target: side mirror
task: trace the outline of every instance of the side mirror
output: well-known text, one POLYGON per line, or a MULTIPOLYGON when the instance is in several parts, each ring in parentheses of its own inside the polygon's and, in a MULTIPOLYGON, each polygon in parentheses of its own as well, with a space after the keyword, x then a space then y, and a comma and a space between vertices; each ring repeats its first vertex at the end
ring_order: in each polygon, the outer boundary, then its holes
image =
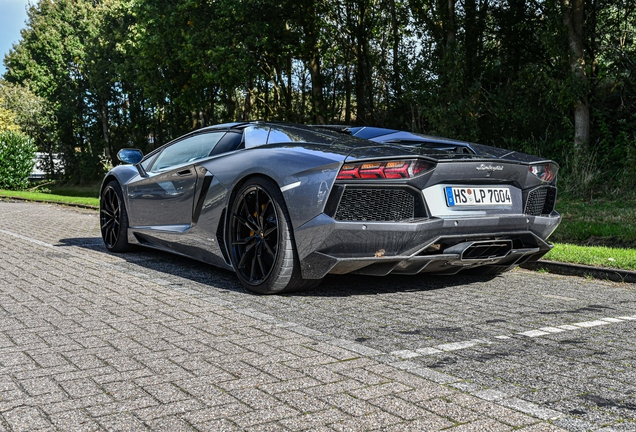
POLYGON ((143 153, 138 149, 125 148, 120 150, 117 154, 117 158, 122 162, 128 164, 136 164, 140 162, 143 158, 143 153))

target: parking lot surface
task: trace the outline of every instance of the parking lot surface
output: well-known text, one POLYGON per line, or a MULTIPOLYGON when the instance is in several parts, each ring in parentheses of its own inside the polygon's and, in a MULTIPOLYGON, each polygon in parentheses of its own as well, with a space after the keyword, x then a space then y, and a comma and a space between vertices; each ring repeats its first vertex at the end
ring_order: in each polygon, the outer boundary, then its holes
POLYGON ((107 253, 100 240, 97 212, 44 204, 0 202, 0 432, 42 430, 252 430, 257 431, 316 430, 588 431, 636 431, 636 286, 517 270, 496 278, 414 276, 373 278, 353 275, 330 277, 311 292, 281 296, 257 296, 244 291, 233 274, 192 260, 150 250, 118 255, 107 253))

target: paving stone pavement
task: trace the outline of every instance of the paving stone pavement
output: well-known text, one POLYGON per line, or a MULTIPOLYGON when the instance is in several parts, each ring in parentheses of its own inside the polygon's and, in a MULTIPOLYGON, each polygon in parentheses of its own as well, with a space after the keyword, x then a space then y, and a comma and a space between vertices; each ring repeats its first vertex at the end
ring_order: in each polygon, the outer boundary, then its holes
POLYGON ((356 276, 330 277, 309 293, 281 296, 257 296, 244 292, 233 274, 191 260, 149 250, 120 255, 108 254, 99 239, 97 212, 52 205, 0 202, 0 419, 0 432, 42 430, 211 430, 318 430, 587 431, 636 431, 636 295, 635 286, 516 270, 491 280, 456 276, 444 278, 426 276, 373 278, 356 276))

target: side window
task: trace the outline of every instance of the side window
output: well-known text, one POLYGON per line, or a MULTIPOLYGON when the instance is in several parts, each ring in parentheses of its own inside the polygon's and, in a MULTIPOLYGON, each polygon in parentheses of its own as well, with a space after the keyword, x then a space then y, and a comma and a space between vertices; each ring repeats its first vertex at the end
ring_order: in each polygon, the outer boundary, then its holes
POLYGON ((144 169, 144 170, 148 171, 153 162, 156 160, 157 156, 157 154, 156 154, 151 157, 148 158, 144 161, 141 164, 144 169))
POLYGON ((270 129, 271 127, 259 124, 249 126, 244 129, 245 148, 249 148, 266 144, 270 129))
POLYGON ((307 142, 307 138, 302 135, 307 135, 307 131, 301 129, 288 127, 283 128, 283 127, 272 126, 269 133, 268 140, 267 139, 268 144, 276 143, 297 142, 307 142))
POLYGON ((217 143, 224 136, 226 132, 215 132, 211 133, 205 133, 196 135, 177 142, 163 150, 156 158, 150 171, 160 171, 170 167, 198 160, 209 156, 217 143))

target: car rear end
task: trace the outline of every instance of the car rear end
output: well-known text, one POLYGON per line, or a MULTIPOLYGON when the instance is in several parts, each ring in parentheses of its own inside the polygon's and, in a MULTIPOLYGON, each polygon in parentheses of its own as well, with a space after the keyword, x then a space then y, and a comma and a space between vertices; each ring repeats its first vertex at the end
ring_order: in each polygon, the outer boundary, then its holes
POLYGON ((546 240, 559 224, 561 216, 554 210, 558 167, 554 162, 510 152, 497 155, 484 146, 476 150, 464 143, 398 143, 354 149, 344 162, 340 169, 322 214, 296 229, 296 240, 304 278, 321 278, 328 274, 358 273, 372 275, 432 273, 453 274, 461 271, 479 269, 485 273, 500 273, 528 261, 537 260, 552 248, 546 240))

